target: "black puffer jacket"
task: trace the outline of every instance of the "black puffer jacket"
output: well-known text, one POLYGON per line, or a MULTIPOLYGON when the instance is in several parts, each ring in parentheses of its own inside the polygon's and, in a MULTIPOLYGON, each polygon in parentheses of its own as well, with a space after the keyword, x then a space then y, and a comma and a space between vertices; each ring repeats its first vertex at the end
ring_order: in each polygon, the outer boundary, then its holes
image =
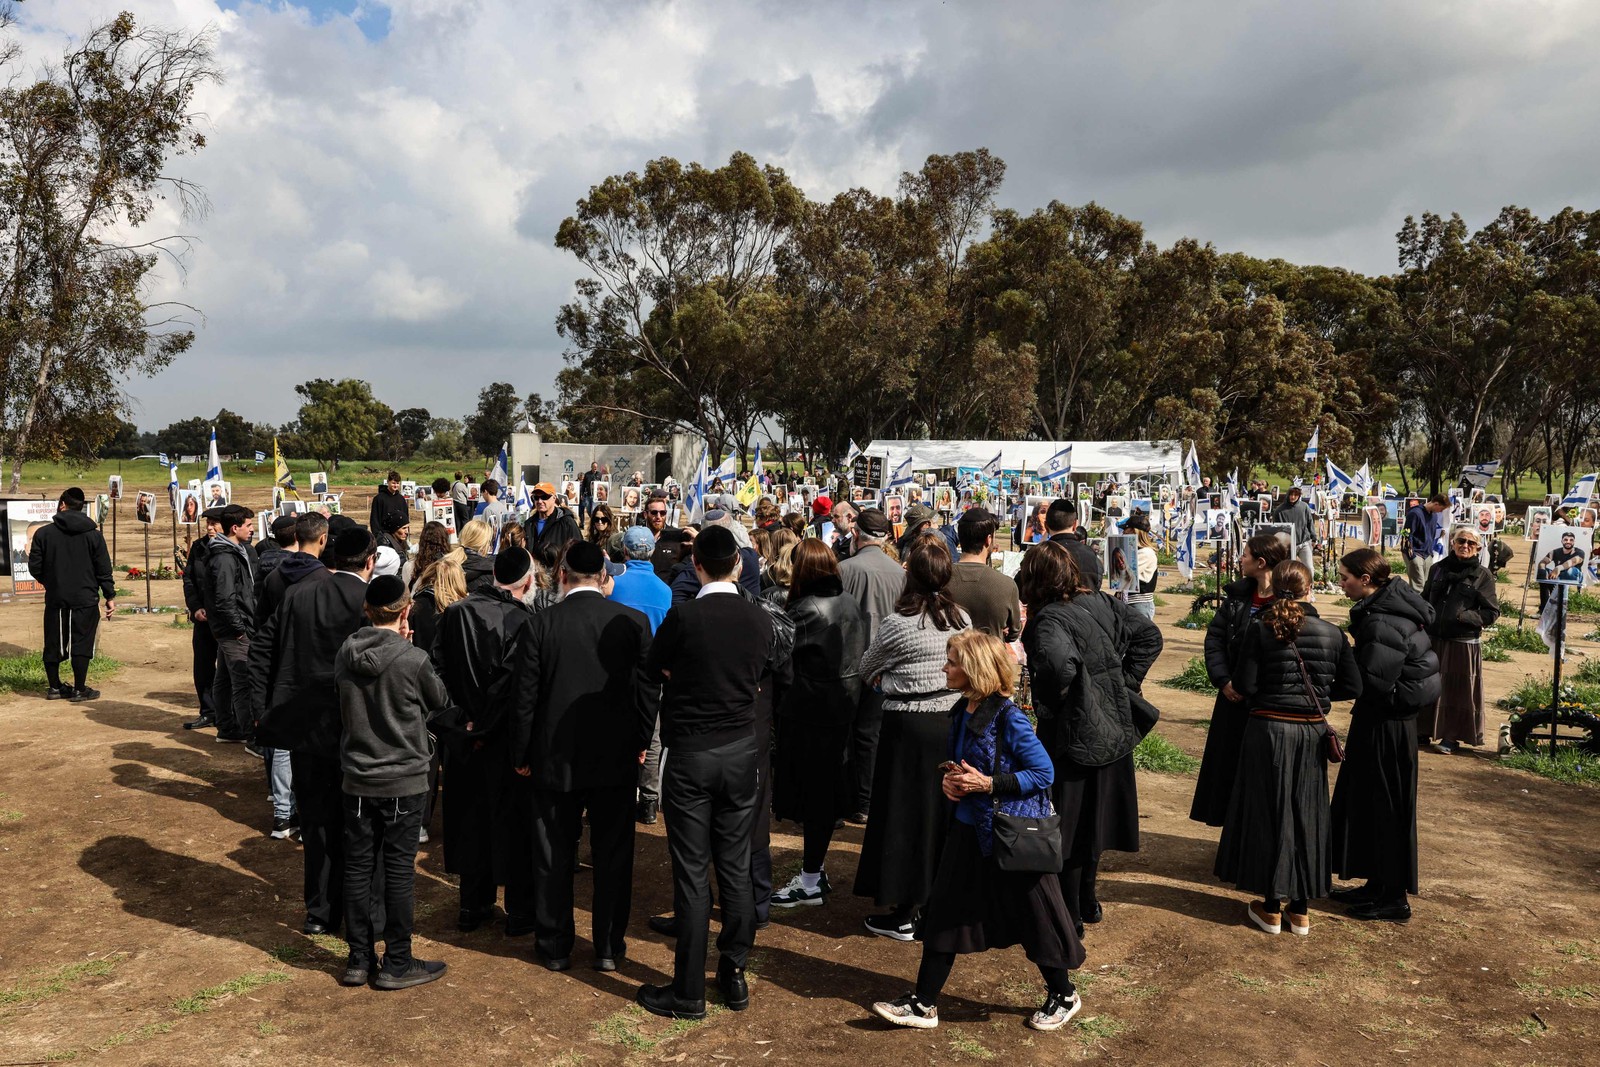
POLYGON ((196 612, 205 609, 205 593, 209 580, 209 569, 208 560, 210 549, 209 537, 193 541, 189 549, 182 582, 186 608, 192 622, 196 612))
POLYGON ((85 511, 68 508, 55 513, 50 525, 38 530, 34 536, 28 559, 30 572, 44 586, 46 604, 80 608, 94 608, 102 594, 107 601, 114 600, 115 592, 112 565, 103 536, 94 520, 85 511))
POLYGON ((256 589, 255 574, 259 567, 252 545, 237 545, 220 534, 210 540, 205 605, 208 624, 217 640, 230 640, 253 634, 256 627, 256 589))
POLYGON ((1355 643, 1355 657, 1362 674, 1362 694, 1357 711, 1373 710, 1391 717, 1406 717, 1437 700, 1440 693, 1439 664, 1426 628, 1434 619, 1433 608, 1403 580, 1391 580, 1350 609, 1351 630, 1355 643))
POLYGON ((1084 767, 1104 766, 1124 757, 1136 747, 1141 737, 1132 719, 1129 690, 1137 690, 1162 647, 1159 632, 1153 624, 1105 594, 1084 594, 1062 603, 1049 604, 1032 615, 1023 633, 1039 727, 1039 736, 1054 759, 1065 759, 1084 767))
POLYGON ((1349 642, 1340 628, 1317 617, 1312 605, 1302 605, 1306 613, 1293 646, 1280 642, 1261 616, 1251 623, 1243 642, 1232 684, 1245 698, 1249 710, 1270 710, 1313 717, 1326 713, 1330 701, 1353 699, 1362 693, 1362 676, 1349 642), (1295 655, 1297 648, 1317 698, 1313 704, 1295 655))
POLYGON ((1484 627, 1495 623, 1500 613, 1493 575, 1480 562, 1477 556, 1464 560, 1452 554, 1432 567, 1422 595, 1434 611, 1434 620, 1428 631, 1432 637, 1444 639, 1478 637, 1484 627))
POLYGON ((571 541, 582 539, 578 523, 571 512, 558 504, 544 523, 543 532, 538 531, 538 514, 530 515, 524 526, 527 545, 535 558, 546 568, 553 567, 562 549, 571 541))
POLYGON ((1207 628, 1204 644, 1204 658, 1210 681, 1219 690, 1232 679, 1238 660, 1239 651, 1252 619, 1251 609, 1257 586, 1255 578, 1242 578, 1223 587, 1224 599, 1207 628))
POLYGON ((483 554, 471 549, 464 549, 466 558, 463 564, 463 574, 468 594, 493 587, 493 571, 495 555, 491 554, 483 554))
POLYGON ((854 715, 862 687, 859 666, 868 644, 868 624, 854 598, 844 596, 841 580, 831 576, 822 580, 820 587, 785 609, 795 628, 792 656, 792 681, 781 697, 780 714, 816 721, 849 719, 854 715))

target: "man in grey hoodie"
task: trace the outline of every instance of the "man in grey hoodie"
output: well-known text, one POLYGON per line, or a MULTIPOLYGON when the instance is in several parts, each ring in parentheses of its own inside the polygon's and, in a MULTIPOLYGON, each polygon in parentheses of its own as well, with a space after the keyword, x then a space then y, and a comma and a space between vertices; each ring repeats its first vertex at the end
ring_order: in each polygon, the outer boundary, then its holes
POLYGON ((348 636, 333 663, 343 726, 340 745, 344 815, 344 894, 348 959, 340 984, 357 987, 371 980, 378 989, 395 990, 431 982, 444 975, 446 963, 414 958, 411 953, 416 855, 433 748, 427 720, 449 705, 449 698, 427 655, 409 641, 410 598, 398 576, 375 577, 367 587, 363 612, 371 625, 348 636), (386 920, 381 934, 386 950, 381 969, 377 966, 375 919, 380 891, 386 920), (377 866, 383 864, 381 889, 377 866))

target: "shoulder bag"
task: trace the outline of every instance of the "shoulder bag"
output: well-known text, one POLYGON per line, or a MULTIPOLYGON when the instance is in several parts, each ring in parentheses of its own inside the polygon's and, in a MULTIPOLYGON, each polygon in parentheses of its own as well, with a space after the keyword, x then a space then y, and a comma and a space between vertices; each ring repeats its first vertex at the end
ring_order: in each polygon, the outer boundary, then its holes
POLYGON ((1297 646, 1291 642, 1290 648, 1294 652, 1305 689, 1313 705, 1322 715, 1322 722, 1325 728, 1324 741, 1324 756, 1328 763, 1335 764, 1345 761, 1345 753, 1341 740, 1336 731, 1328 721, 1321 702, 1311 682, 1307 668, 1297 646))
MULTIPOLYGON (((1002 800, 995 797, 992 828, 992 855, 1000 870, 1012 872, 1059 873, 1063 865, 1063 855, 1060 816, 1055 812, 1047 789, 1034 796, 1002 800)), ((1004 742, 1003 713, 995 719, 996 739, 995 773, 999 773, 1004 742)))

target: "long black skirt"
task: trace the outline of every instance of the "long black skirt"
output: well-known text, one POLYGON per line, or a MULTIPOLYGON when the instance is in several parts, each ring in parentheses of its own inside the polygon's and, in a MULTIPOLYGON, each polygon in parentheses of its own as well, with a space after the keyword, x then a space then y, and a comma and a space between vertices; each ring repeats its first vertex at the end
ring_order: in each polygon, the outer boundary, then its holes
POLYGON ((832 822, 846 814, 848 802, 847 760, 852 727, 849 718, 838 720, 822 714, 812 718, 785 707, 776 715, 776 744, 773 756, 773 816, 803 823, 808 820, 832 822))
POLYGON ((982 856, 975 828, 952 818, 931 896, 921 920, 918 935, 929 951, 967 954, 1022 945, 1029 960, 1042 968, 1079 968, 1086 955, 1065 906, 1056 873, 1002 872, 991 858, 982 856))
POLYGON ((1054 756, 1055 774, 1052 799, 1061 818, 1064 861, 1067 867, 1074 867, 1098 858, 1105 851, 1139 852, 1138 798, 1133 759, 1130 754, 1103 767, 1085 768, 1064 757, 1054 756))
POLYGON ((1339 768, 1330 809, 1332 868, 1343 879, 1365 878, 1378 881, 1391 892, 1418 892, 1417 810, 1418 757, 1416 716, 1392 719, 1358 706, 1353 714, 1344 763, 1339 768))
POLYGON ((1331 885, 1327 767, 1324 757, 1324 726, 1320 723, 1288 723, 1252 716, 1247 722, 1241 748, 1238 778, 1220 840, 1214 873, 1243 890, 1269 898, 1295 900, 1325 897, 1331 885))
POLYGON ((915 712, 885 709, 875 767, 872 806, 853 889, 855 895, 869 897, 883 907, 920 907, 929 899, 953 806, 942 794, 939 765, 949 757, 950 719, 945 711, 915 712))
POLYGON ((1248 715, 1244 702, 1229 701, 1219 692, 1215 701, 1197 779, 1189 819, 1215 827, 1222 826, 1226 818, 1238 770, 1240 748, 1248 715))

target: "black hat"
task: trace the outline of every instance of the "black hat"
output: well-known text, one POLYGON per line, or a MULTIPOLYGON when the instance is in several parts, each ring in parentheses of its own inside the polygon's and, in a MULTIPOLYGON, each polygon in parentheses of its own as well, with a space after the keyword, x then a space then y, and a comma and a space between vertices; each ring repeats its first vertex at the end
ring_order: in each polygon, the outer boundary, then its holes
POLYGON ((205 509, 202 513, 202 517, 208 522, 213 523, 220 523, 222 519, 225 507, 213 507, 205 509))
POLYGON ((568 548, 564 557, 563 567, 572 574, 591 577, 600 575, 606 568, 607 558, 605 552, 597 545, 589 542, 575 541, 568 548))
POLYGON ((869 508, 861 512, 857 519, 857 527, 868 536, 874 538, 882 538, 891 535, 893 531, 893 526, 885 513, 880 508, 869 508))
POLYGON ((382 575, 376 577, 368 584, 365 596, 366 606, 382 609, 391 608, 399 604, 406 595, 405 583, 396 575, 382 575))
POLYGON ((410 524, 409 513, 394 511, 390 511, 383 514, 382 521, 384 532, 393 533, 410 524))
POLYGON ((1121 530, 1126 531, 1139 531, 1150 532, 1150 523, 1147 514, 1141 509, 1136 508, 1121 522, 1121 530))
POLYGON ((284 541, 294 530, 299 518, 298 514, 287 514, 275 518, 271 524, 271 532, 274 539, 280 542, 284 541))
POLYGON ((360 528, 358 523, 350 516, 342 514, 338 514, 328 517, 330 540, 335 539, 346 530, 360 528))
POLYGON ((694 559, 708 568, 719 565, 725 565, 739 554, 737 543, 731 531, 722 526, 709 526, 696 537, 693 546, 694 559))
POLYGON ((349 527, 341 530, 331 538, 334 556, 339 559, 358 561, 364 561, 372 544, 371 534, 364 528, 353 524, 349 527))
POLYGON ((509 546, 501 551, 495 556, 493 572, 495 582, 502 586, 510 586, 519 582, 528 575, 532 567, 532 560, 527 550, 516 546, 509 546))

